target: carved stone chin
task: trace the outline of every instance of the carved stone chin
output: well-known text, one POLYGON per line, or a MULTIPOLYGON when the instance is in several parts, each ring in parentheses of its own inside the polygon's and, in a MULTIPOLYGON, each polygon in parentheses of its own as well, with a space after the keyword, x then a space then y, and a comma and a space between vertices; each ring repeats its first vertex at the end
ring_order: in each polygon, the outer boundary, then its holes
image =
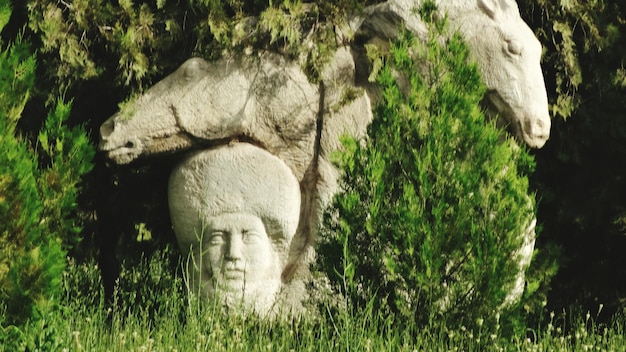
POLYGON ((299 223, 301 198, 299 182, 291 171, 280 159, 264 150, 246 143, 233 143, 193 154, 184 160, 171 175, 169 190, 169 199, 172 222, 181 250, 191 260, 187 270, 191 291, 209 299, 218 299, 221 304, 265 315, 282 308, 273 306, 282 286, 281 275, 287 261, 289 246, 299 223))

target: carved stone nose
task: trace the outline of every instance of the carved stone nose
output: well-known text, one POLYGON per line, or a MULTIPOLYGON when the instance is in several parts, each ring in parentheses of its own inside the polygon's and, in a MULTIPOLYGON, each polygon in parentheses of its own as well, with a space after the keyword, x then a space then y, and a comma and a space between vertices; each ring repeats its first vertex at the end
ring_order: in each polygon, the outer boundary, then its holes
POLYGON ((541 148, 546 142, 549 139, 551 124, 549 117, 539 118, 534 117, 525 120, 522 126, 522 137, 525 141, 528 146, 532 148, 541 148))
POLYGON ((228 260, 237 260, 243 258, 243 248, 244 244, 240 234, 233 234, 230 239, 228 244, 226 253, 225 254, 225 258, 228 260))
POLYGON ((550 130, 551 124, 549 119, 535 119, 530 121, 528 131, 529 134, 535 136, 548 138, 550 130))

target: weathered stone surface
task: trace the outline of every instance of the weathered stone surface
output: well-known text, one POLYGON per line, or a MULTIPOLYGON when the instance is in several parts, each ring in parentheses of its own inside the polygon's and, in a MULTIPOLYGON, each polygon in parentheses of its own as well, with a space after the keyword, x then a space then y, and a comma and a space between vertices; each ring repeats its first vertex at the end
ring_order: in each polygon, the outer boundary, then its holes
MULTIPOLYGON (((209 63, 199 59, 188 60, 175 72, 154 86, 125 110, 109 119, 101 128, 102 142, 100 146, 112 160, 123 165, 141 156, 152 155, 187 148, 201 140, 218 140, 240 135, 250 135, 257 140, 267 140, 266 147, 276 154, 297 144, 301 148, 305 139, 311 143, 311 124, 318 109, 318 85, 311 85, 296 63, 288 61, 278 54, 264 53, 260 59, 253 57, 229 58, 209 63), (280 130, 268 125, 265 121, 280 125, 280 130), (260 131, 253 130, 252 126, 263 126, 260 131)), ((463 0, 438 2, 440 12, 447 12, 449 24, 464 36, 489 90, 485 100, 500 123, 508 126, 520 140, 532 147, 541 148, 549 136, 550 122, 546 92, 540 65, 541 46, 532 32, 520 17, 516 3, 512 0, 463 0)), ((356 29, 378 43, 397 37, 402 24, 423 38, 427 29, 413 9, 420 4, 409 0, 392 0, 366 9, 364 16, 353 21, 356 29)), ((367 73, 356 78, 355 86, 371 87, 366 80, 367 73)), ((348 78, 344 75, 339 84, 345 84, 348 78)), ((325 79, 326 85, 333 85, 332 79, 325 79)), ((375 92, 368 90, 370 98, 376 96, 375 92)))
MULTIPOLYGON (((241 298, 246 309, 268 314, 278 286, 283 294, 280 303, 289 306, 307 294, 300 282, 306 279, 322 209, 328 204, 336 191, 339 174, 329 160, 330 154, 340 147, 339 137, 344 134, 362 138, 372 117, 370 97, 375 101, 378 92, 367 80, 367 64, 362 59, 363 48, 355 46, 339 48, 323 73, 321 84, 311 84, 299 65, 277 54, 265 52, 258 55, 223 59, 210 63, 198 58, 188 60, 176 71, 151 88, 123 111, 107 120, 101 127, 101 149, 116 163, 125 164, 141 157, 201 147, 206 149, 186 158, 173 172, 170 185, 171 217, 181 249, 186 253, 193 244, 199 246, 198 230, 215 231, 208 223, 216 223, 229 230, 241 230, 236 224, 248 224, 259 232, 262 224, 269 239, 274 235, 254 205, 265 191, 249 185, 259 185, 258 180, 279 177, 273 168, 259 167, 258 171, 268 175, 254 175, 246 165, 256 165, 258 149, 274 156, 285 164, 299 185, 299 197, 285 200, 291 210, 298 209, 297 226, 285 243, 289 248, 263 247, 258 253, 274 253, 280 260, 255 261, 249 257, 249 262, 280 276, 265 279, 270 284, 258 289, 226 291, 225 304, 241 298), (215 180, 233 192, 233 204, 247 203, 232 211, 210 213, 210 209, 229 208, 226 200, 218 206, 208 205, 216 187, 215 180), (230 154, 242 164, 220 168, 214 165, 227 164, 233 160, 219 159, 230 154), (248 301, 253 295, 265 297, 255 305, 248 301), (342 99, 347 89, 353 91, 351 100, 342 99)), ((460 0, 439 2, 440 10, 447 12, 451 26, 461 31, 479 65, 489 90, 484 100, 500 122, 509 126, 520 141, 537 148, 542 147, 549 135, 550 124, 546 94, 540 64, 540 45, 521 18, 513 0, 460 0)), ((426 28, 413 10, 414 1, 396 0, 367 8, 363 16, 353 21, 361 36, 370 37, 372 42, 382 43, 397 36, 402 23, 419 36, 425 36, 426 28)), ((508 300, 515 301, 523 291, 525 269, 529 263, 534 245, 534 219, 529 219, 524 245, 516 255, 520 260, 519 282, 508 300)), ((206 296, 216 296, 211 280, 221 281, 221 274, 205 268, 203 272, 191 271, 192 289, 206 296)), ((217 255, 204 261, 218 267, 217 255)))
MULTIPOLYGON (((302 283, 308 272, 308 264, 313 257, 313 244, 322 209, 329 202, 336 190, 338 172, 329 161, 328 156, 340 146, 339 137, 344 134, 362 136, 372 118, 371 105, 367 95, 361 89, 351 101, 341 101, 343 90, 347 87, 354 89, 354 63, 347 47, 338 50, 333 61, 323 73, 324 83, 320 85, 311 84, 297 65, 276 54, 266 53, 256 57, 251 56, 232 61, 225 59, 212 63, 199 59, 190 59, 175 72, 153 87, 137 100, 124 118, 124 111, 112 117, 101 128, 102 141, 100 146, 114 162, 126 164, 138 157, 174 151, 204 144, 209 148, 230 143, 249 142, 276 156, 285 163, 299 182, 303 194, 298 200, 299 217, 298 226, 281 270, 283 282, 288 283, 281 301, 285 306, 298 306, 293 297, 306 297, 302 283)), ((191 173, 210 179, 210 173, 194 171, 203 154, 198 152, 174 169, 170 189, 170 202, 172 222, 182 249, 187 250, 197 234, 195 227, 182 225, 199 219, 199 205, 193 207, 190 199, 196 199, 202 185, 208 186, 198 181, 193 187, 179 175, 191 173), (179 181, 186 186, 177 187, 179 181)), ((212 296, 212 290, 199 290, 203 295, 212 296)), ((192 288, 197 289, 201 286, 194 282, 192 288)))
POLYGON ((313 153, 319 100, 318 86, 310 83, 298 65, 277 54, 265 53, 259 57, 245 56, 235 59, 231 58, 210 62, 197 58, 189 59, 176 71, 155 85, 124 110, 107 120, 101 127, 101 140, 100 149, 106 152, 109 158, 119 164, 126 164, 140 157, 186 149, 202 142, 218 143, 237 138, 246 138, 262 144, 264 148, 283 159, 301 177, 308 164, 304 154, 311 158, 313 153))

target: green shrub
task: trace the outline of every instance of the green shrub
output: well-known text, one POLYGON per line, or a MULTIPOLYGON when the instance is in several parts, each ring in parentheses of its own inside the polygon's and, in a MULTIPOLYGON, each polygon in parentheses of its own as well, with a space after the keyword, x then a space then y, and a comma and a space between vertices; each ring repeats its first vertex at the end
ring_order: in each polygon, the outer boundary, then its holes
POLYGON ((175 1, 171 0, 145 1, 131 1, 75 0, 70 3, 53 0, 28 0, 29 27, 41 40, 48 75, 62 90, 76 82, 100 76, 106 71, 113 73, 119 86, 130 86, 134 89, 139 88, 165 72, 170 72, 191 56, 214 58, 221 56, 224 51, 242 52, 246 48, 270 48, 300 56, 306 56, 307 65, 315 71, 336 43, 332 27, 341 23, 355 10, 374 1, 364 0, 319 1, 283 0, 274 1, 202 0, 175 1), (308 34, 316 45, 310 46, 303 41, 308 34))
MULTIPOLYGON (((90 170, 94 151, 81 128, 70 129, 63 125, 69 115, 70 105, 60 102, 49 115, 39 135, 37 148, 18 132, 17 125, 35 83, 35 58, 28 43, 18 38, 10 45, 0 44, 4 48, 0 55, 0 148, 0 239, 0 325, 20 324, 27 319, 44 313, 53 306, 60 293, 61 278, 68 246, 76 242, 75 237, 80 229, 74 216, 80 177, 90 170)), ((8 1, 0 1, 0 14, 11 13, 8 1)))
POLYGON ((447 325, 497 329, 503 318, 514 320, 515 305, 504 309, 503 303, 517 276, 518 267, 513 254, 523 244, 521 236, 533 217, 534 197, 528 193, 527 174, 533 169, 533 161, 525 149, 519 147, 491 122, 487 122, 479 106, 485 90, 475 64, 468 63, 468 51, 459 35, 447 34, 445 23, 430 24, 430 39, 424 44, 408 33, 392 44, 377 77, 382 93, 382 100, 375 110, 365 143, 349 138, 344 141, 345 150, 337 159, 343 170, 342 189, 327 212, 319 249, 320 265, 329 275, 334 287, 343 290, 351 304, 364 307, 374 296, 374 305, 422 325, 438 322, 447 325))

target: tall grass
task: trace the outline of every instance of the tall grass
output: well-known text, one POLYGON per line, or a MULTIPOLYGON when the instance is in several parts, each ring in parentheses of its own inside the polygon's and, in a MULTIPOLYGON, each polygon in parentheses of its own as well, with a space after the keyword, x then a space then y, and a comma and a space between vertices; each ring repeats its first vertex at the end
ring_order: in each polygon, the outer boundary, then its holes
POLYGON ((622 319, 611 325, 596 324, 591 314, 566 319, 563 315, 552 314, 525 336, 506 338, 497 334, 484 334, 459 327, 451 328, 433 322, 431 326, 421 327, 375 311, 369 308, 359 312, 322 304, 319 313, 288 320, 266 321, 255 318, 224 314, 212 304, 202 304, 186 294, 177 254, 167 249, 133 263, 124 263, 114 304, 108 307, 103 300, 98 268, 92 263, 70 263, 64 277, 65 295, 59 308, 38 320, 27 323, 23 328, 9 327, 0 328, 0 351, 295 351, 552 351, 622 351, 626 343, 622 319))

